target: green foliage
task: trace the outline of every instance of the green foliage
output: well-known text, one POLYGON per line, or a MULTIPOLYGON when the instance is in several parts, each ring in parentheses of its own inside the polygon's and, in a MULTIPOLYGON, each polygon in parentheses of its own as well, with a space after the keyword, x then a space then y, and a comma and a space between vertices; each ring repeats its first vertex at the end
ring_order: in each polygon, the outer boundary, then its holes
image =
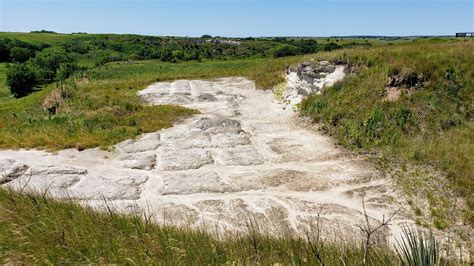
POLYGON ((332 42, 330 43, 324 47, 324 50, 327 51, 331 51, 335 50, 340 49, 343 47, 333 42, 332 42))
POLYGON ((96 52, 95 52, 94 56, 95 64, 96 66, 100 66, 110 62, 123 61, 127 59, 125 58, 124 57, 124 56, 110 50, 100 50, 96 52))
POLYGON ((274 51, 274 57, 279 58, 277 57, 293 56, 298 54, 299 52, 298 48, 294 46, 286 45, 274 51))
POLYGON ((64 48, 58 47, 50 47, 52 48, 47 48, 37 53, 35 57, 31 62, 38 69, 40 82, 44 84, 54 81, 56 76, 59 69, 63 69, 60 77, 63 78, 69 76, 72 72, 76 66, 76 58, 70 54, 68 54, 64 48))
MULTIPOLYGON (((34 58, 30 59, 25 63, 11 66, 6 73, 7 77, 7 84, 10 88, 11 93, 16 97, 22 97, 32 92, 37 85, 47 84, 58 80, 63 81, 78 69, 76 60, 72 55, 67 53, 62 47, 51 47, 38 52, 34 58)), ((27 48, 21 48, 15 47, 10 51, 17 51, 24 50, 27 48)))
POLYGON ((380 138, 385 125, 385 118, 384 113, 379 107, 375 107, 371 112, 367 118, 365 122, 365 132, 367 137, 369 141, 374 141, 380 138))
POLYGON ((12 62, 19 63, 23 63, 30 59, 34 54, 33 51, 27 48, 19 47, 13 47, 10 51, 10 57, 12 62))
POLYGON ((32 92, 37 84, 37 78, 36 73, 32 67, 26 64, 21 64, 17 65, 13 65, 8 68, 6 74, 6 80, 7 84, 10 88, 11 93, 16 97, 22 97, 32 92))
POLYGON ((4 39, 0 38, 0 62, 12 62, 21 63, 26 61, 33 56, 34 56, 34 52, 41 49, 41 46, 37 46, 29 43, 14 39, 13 40, 9 39, 4 39))
POLYGON ((315 100, 314 100, 311 105, 308 105, 308 107, 306 110, 306 112, 311 113, 317 113, 321 112, 324 108, 326 108, 328 104, 326 99, 322 98, 319 99, 315 100))

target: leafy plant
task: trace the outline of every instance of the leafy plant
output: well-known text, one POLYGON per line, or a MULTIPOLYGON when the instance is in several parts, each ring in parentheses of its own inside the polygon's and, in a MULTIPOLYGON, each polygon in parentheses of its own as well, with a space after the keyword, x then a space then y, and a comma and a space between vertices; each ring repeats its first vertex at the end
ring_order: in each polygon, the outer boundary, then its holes
POLYGON ((365 130, 367 137, 370 141, 373 141, 380 138, 383 129, 385 124, 385 117, 383 112, 379 107, 375 107, 367 118, 365 124, 365 130))
POLYGON ((437 265, 439 262, 439 249, 431 230, 430 230, 428 235, 418 230, 408 227, 404 227, 406 228, 402 228, 403 237, 399 240, 397 239, 398 246, 397 251, 398 256, 403 265, 418 266, 422 266, 437 265))

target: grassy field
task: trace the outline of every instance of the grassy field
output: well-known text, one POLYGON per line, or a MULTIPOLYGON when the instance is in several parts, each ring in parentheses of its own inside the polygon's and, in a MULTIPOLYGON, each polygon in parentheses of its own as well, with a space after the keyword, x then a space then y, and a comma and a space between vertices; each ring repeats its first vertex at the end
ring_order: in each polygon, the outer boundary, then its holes
POLYGON ((65 41, 73 39, 77 37, 86 36, 83 34, 68 34, 46 33, 31 33, 11 32, 0 32, 0 38, 4 38, 15 39, 22 41, 36 44, 41 43, 46 43, 51 45, 61 43, 65 41))
MULTIPOLYGON (((394 161, 433 166, 447 174, 453 188, 467 200, 468 206, 465 212, 464 222, 474 224, 473 210, 474 206, 474 86, 474 41, 455 41, 442 39, 438 40, 416 41, 400 45, 363 50, 341 51, 320 54, 315 57, 319 59, 339 60, 348 63, 358 71, 357 75, 352 75, 342 82, 329 89, 321 95, 312 95, 302 103, 302 113, 310 116, 322 124, 321 129, 338 140, 340 144, 360 152, 374 152, 394 161), (403 93, 398 100, 392 101, 387 100, 386 86, 389 78, 395 76, 416 77, 423 85, 403 93)), ((453 220, 446 213, 441 215, 434 205, 430 211, 441 219, 434 224, 442 229, 453 220)))
POLYGON ((43 102, 51 95, 58 94, 60 84, 52 84, 24 98, 8 100, 0 105, 0 148, 36 148, 54 150, 69 148, 83 149, 99 146, 105 148, 120 141, 137 136, 142 133, 154 131, 171 126, 173 121, 191 115, 196 112, 177 106, 143 106, 136 95, 137 91, 156 81, 190 78, 211 78, 227 76, 245 76, 255 81, 258 87, 270 88, 283 80, 282 74, 286 64, 297 62, 301 58, 292 57, 281 59, 266 59, 198 62, 192 63, 166 63, 158 61, 142 61, 113 63, 85 72, 70 80, 64 85, 63 96, 59 100, 58 113, 52 117, 42 108, 43 102))

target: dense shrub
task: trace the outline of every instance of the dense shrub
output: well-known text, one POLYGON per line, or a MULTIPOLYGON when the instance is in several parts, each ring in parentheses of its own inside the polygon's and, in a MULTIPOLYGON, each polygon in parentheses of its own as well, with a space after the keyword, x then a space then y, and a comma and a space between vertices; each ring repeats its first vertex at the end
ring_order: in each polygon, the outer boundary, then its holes
MULTIPOLYGON (((123 61, 127 59, 123 55, 115 53, 109 50, 104 50, 106 51, 97 51, 94 55, 95 60, 95 64, 96 66, 100 66, 110 62, 123 61)), ((128 57, 132 57, 132 55, 131 55, 128 57)))
POLYGON ((4 40, 0 40, 0 62, 8 62, 10 58, 10 50, 8 46, 6 41, 4 40))
POLYGON ((11 93, 16 97, 22 97, 32 92, 34 88, 37 84, 37 79, 35 71, 30 65, 24 64, 14 65, 10 66, 7 70, 7 84, 10 88, 11 93))
POLYGON ((299 52, 298 48, 293 46, 286 45, 276 50, 275 49, 274 56, 276 58, 287 56, 293 56, 298 54, 299 52))
POLYGON ((383 112, 380 108, 376 107, 375 107, 367 118, 365 124, 366 133, 368 140, 373 141, 379 138, 382 134, 383 128, 384 130, 384 125, 385 117, 383 112))
POLYGON ((20 41, 15 39, 14 40, 8 39, 0 39, 0 62, 23 62, 27 61, 30 57, 34 56, 35 51, 45 48, 41 45, 35 45, 25 42, 20 41))
POLYGON ((301 54, 307 54, 316 52, 318 49, 318 44, 315 40, 309 39, 305 39, 293 44, 300 48, 299 49, 301 54))

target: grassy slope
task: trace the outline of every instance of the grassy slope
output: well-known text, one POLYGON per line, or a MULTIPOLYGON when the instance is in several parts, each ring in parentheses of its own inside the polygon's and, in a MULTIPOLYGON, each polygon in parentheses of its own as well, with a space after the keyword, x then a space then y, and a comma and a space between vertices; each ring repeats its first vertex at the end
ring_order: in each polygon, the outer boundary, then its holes
MULTIPOLYGON (((318 264, 308 244, 305 240, 294 237, 281 238, 260 236, 255 230, 249 231, 250 235, 230 237, 220 241, 205 233, 189 229, 181 229, 169 226, 160 226, 144 222, 142 218, 97 212, 89 208, 68 202, 60 202, 31 194, 27 196, 0 189, 0 262, 14 264, 20 263, 33 264, 93 263, 148 264, 175 264, 196 265, 238 263, 249 264, 258 263, 269 265, 274 263, 291 264, 318 264)), ((349 265, 360 264, 363 251, 356 247, 338 243, 338 245, 326 244, 322 251, 322 256, 328 265, 340 264, 340 256, 349 265)), ((386 265, 397 261, 397 256, 383 247, 373 247, 368 264, 386 265)))
POLYGON ((11 94, 7 85, 6 84, 6 63, 0 63, 0 102, 4 101, 10 98, 11 94))
POLYGON ((194 113, 184 108, 175 106, 143 106, 136 95, 137 91, 156 81, 171 80, 189 78, 210 78, 228 76, 245 76, 256 81, 257 86, 264 88, 270 88, 277 83, 283 81, 281 73, 284 69, 285 64, 296 62, 299 58, 295 58, 242 60, 228 61, 213 61, 198 63, 165 63, 158 61, 143 61, 109 64, 86 73, 81 78, 71 79, 66 87, 70 96, 60 108, 59 114, 49 118, 48 113, 42 109, 41 105, 44 100, 55 88, 57 84, 48 86, 33 94, 20 99, 12 99, 0 105, 0 148, 41 148, 53 150, 76 147, 78 148, 105 147, 146 132, 155 131, 164 127, 168 127, 177 119, 194 113))
MULTIPOLYGON (((398 161, 433 165, 446 172, 455 190, 466 198, 470 209, 474 208, 474 82, 474 41, 462 41, 458 42, 448 41, 438 42, 416 41, 403 45, 348 52, 340 51, 318 55, 319 58, 348 61, 361 67, 358 75, 349 77, 343 82, 326 91, 323 95, 310 97, 302 104, 302 112, 323 123, 322 129, 338 139, 341 144, 355 150, 376 152, 398 161), (384 101, 383 91, 390 74, 399 72, 422 74, 429 77, 429 83, 422 89, 415 92, 411 96, 403 95, 398 101, 392 102, 384 101), (455 74, 451 80, 446 76, 447 70, 453 70, 455 74)), ((449 223, 449 217, 445 214, 444 221, 438 221, 438 227, 444 227, 443 223, 449 223)), ((466 220, 473 224, 472 212, 466 211, 466 220)), ((431 212, 436 214, 437 210, 433 207, 431 212)))

